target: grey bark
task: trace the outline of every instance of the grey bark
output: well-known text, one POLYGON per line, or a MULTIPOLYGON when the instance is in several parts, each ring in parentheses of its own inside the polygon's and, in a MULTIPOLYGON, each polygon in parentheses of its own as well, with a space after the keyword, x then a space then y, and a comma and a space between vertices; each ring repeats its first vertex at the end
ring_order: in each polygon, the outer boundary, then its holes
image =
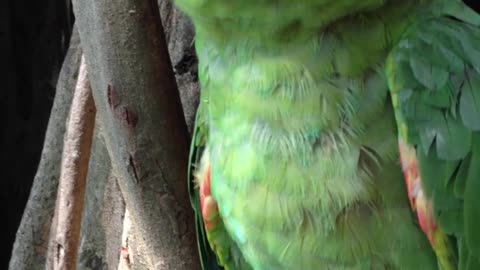
POLYGON ((175 7, 170 0, 159 0, 160 11, 163 25, 165 30, 165 34, 171 59, 174 69, 175 75, 179 90, 187 125, 191 134, 193 128, 196 111, 198 105, 199 89, 197 69, 197 59, 194 44, 194 29, 192 24, 188 17, 175 7))
MULTIPOLYGON (((79 258, 78 269, 114 269, 116 265, 120 265, 118 269, 146 269, 142 264, 143 251, 135 245, 140 242, 136 227, 128 226, 122 228, 125 208, 123 200, 114 177, 108 173, 111 168, 109 158, 101 134, 97 132, 95 144, 93 148, 92 159, 89 170, 89 179, 87 185, 86 202, 82 227, 82 239, 79 258), (124 230, 125 238, 120 249, 122 230, 124 230)), ((165 29, 171 61, 173 65, 183 107, 186 121, 190 131, 193 127, 199 92, 197 73, 197 62, 193 44, 194 31, 189 19, 175 8, 169 0, 159 0, 161 18, 165 29)), ((126 224, 130 224, 130 220, 125 220, 126 224)))
POLYGON ((54 99, 58 77, 70 40, 71 25, 64 19, 68 13, 65 4, 69 1, 48 0, 37 2, 25 0, 6 0, 0 2, 0 80, 3 84, 0 88, 0 117, 2 124, 0 131, 0 162, 2 168, 0 175, 0 197, 9 204, 0 205, 0 210, 5 221, 2 225, 2 246, 4 250, 0 264, 0 269, 8 269, 10 256, 23 213, 29 197, 41 156, 47 127, 54 99))
POLYGON ((86 59, 98 114, 113 167, 140 240, 138 246, 143 252, 143 262, 136 262, 144 265, 149 269, 199 269, 193 226, 194 222, 186 188, 186 181, 188 146, 188 135, 173 74, 168 56, 157 7, 152 0, 122 0, 117 2, 105 1, 74 1, 74 8, 86 59))
POLYGON ((57 89, 46 134, 45 140, 40 163, 33 184, 29 198, 16 237, 9 266, 9 269, 16 270, 23 270, 44 269, 50 228, 54 210, 59 176, 61 159, 63 147, 63 139, 65 131, 65 126, 70 107, 79 67, 82 52, 79 46, 79 40, 78 35, 74 30, 71 40, 71 44, 60 73, 57 85, 57 89))
MULTIPOLYGON (((57 87, 57 91, 41 160, 28 203, 17 236, 15 245, 10 263, 10 269, 45 269, 46 253, 50 226, 52 218, 58 181, 59 169, 66 120, 77 74, 81 51, 79 47, 78 36, 73 36, 69 52, 62 67, 57 87)), ((121 239, 125 206, 123 199, 111 167, 102 132, 97 126, 88 178, 86 194, 86 202, 83 217, 81 239, 77 269, 115 269, 119 262, 121 239)), ((192 129, 196 107, 198 103, 198 86, 196 60, 193 44, 193 28, 187 17, 181 13, 167 0, 160 0, 160 10, 166 33, 171 60, 173 65, 189 130, 192 129)), ((128 231, 128 244, 131 254, 123 253, 122 255, 130 256, 130 266, 136 269, 145 269, 142 247, 142 240, 139 229, 130 226, 128 231)))
POLYGON ((117 180, 112 174, 112 169, 110 164, 110 160, 100 128, 97 122, 92 150, 92 156, 88 171, 88 176, 82 225, 81 240, 79 250, 79 255, 77 269, 94 270, 100 270, 115 269, 119 262, 121 239, 125 206, 121 193, 117 184, 117 180))

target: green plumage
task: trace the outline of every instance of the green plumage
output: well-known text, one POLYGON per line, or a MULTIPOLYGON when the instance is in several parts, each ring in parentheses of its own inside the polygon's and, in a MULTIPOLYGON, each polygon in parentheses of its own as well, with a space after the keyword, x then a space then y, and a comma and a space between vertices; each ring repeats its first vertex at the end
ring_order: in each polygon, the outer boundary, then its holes
POLYGON ((409 143, 417 147, 417 156, 426 196, 432 200, 434 208, 434 217, 443 231, 452 237, 451 245, 455 249, 458 269, 480 269, 480 232, 478 228, 480 220, 480 127, 480 16, 471 11, 451 8, 449 14, 464 21, 460 21, 451 17, 433 18, 412 25, 387 60, 387 71, 401 137, 409 143))
POLYGON ((453 237, 452 246, 458 253, 459 269, 476 269, 480 243, 480 234, 472 227, 480 223, 480 201, 474 191, 480 191, 480 139, 479 131, 480 95, 480 61, 478 16, 456 0, 363 0, 257 1, 177 0, 177 4, 191 17, 196 29, 196 47, 199 60, 199 75, 202 91, 191 157, 194 170, 201 166, 200 156, 208 148, 212 196, 217 201, 222 223, 215 231, 206 231, 201 221, 198 191, 191 182, 192 203, 197 211, 199 247, 204 269, 218 269, 218 263, 228 269, 327 269, 336 270, 391 269, 422 270, 439 269, 433 252, 410 210, 398 158, 397 133, 407 132, 408 142, 418 147, 418 157, 426 194, 434 200, 436 216, 442 228, 453 237), (395 96, 392 105, 389 88, 395 96))

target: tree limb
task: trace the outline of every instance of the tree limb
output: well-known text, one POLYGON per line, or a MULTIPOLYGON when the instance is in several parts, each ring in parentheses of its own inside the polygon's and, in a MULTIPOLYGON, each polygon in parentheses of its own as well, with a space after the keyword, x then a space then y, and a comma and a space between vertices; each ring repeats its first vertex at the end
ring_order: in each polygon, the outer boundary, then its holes
POLYGON ((76 269, 76 263, 80 234, 80 229, 89 159, 90 157, 95 119, 95 107, 91 93, 91 89, 87 77, 86 65, 82 59, 78 78, 68 122, 62 158, 62 164, 55 213, 57 217, 56 232, 55 237, 51 239, 55 248, 54 253, 48 255, 53 257, 53 269, 72 270, 76 269))
POLYGON ((114 177, 113 172, 101 129, 98 121, 96 121, 91 156, 89 164, 87 182, 80 237, 80 244, 78 253, 77 270, 98 269, 114 269, 118 264, 120 254, 121 238, 125 208, 123 197, 117 183, 117 179, 114 177))
POLYGON ((45 269, 45 265, 49 232, 53 215, 60 171, 60 167, 63 145, 63 139, 66 127, 66 123, 72 100, 81 56, 82 52, 79 46, 79 40, 78 33, 75 29, 71 38, 70 47, 63 64, 57 84, 55 97, 47 130, 41 157, 30 194, 16 237, 9 266, 9 269, 16 270, 24 270, 45 269))

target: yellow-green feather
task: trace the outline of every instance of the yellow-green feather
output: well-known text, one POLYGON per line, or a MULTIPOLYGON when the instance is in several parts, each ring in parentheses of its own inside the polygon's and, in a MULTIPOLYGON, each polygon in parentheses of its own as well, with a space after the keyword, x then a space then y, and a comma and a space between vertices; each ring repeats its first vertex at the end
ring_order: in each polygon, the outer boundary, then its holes
POLYGON ((366 0, 266 1, 177 0, 178 4, 192 19, 196 28, 196 46, 199 59, 199 73, 208 132, 205 142, 209 149, 211 164, 211 188, 229 237, 221 241, 233 241, 239 248, 244 259, 256 270, 277 269, 331 269, 335 270, 386 269, 433 270, 439 268, 426 238, 420 231, 410 211, 398 161, 394 115, 383 68, 385 58, 407 28, 417 21, 419 14, 437 16, 435 12, 428 14, 428 4, 439 1, 389 0, 366 0))

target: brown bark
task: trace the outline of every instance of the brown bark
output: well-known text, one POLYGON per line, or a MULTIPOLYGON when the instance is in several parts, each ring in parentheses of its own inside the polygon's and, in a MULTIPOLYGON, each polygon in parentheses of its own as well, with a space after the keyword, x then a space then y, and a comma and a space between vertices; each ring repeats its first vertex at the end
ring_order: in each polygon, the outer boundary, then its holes
POLYGON ((147 269, 199 269, 193 226, 194 222, 186 188, 186 181, 188 146, 188 136, 160 22, 158 8, 152 0, 122 0, 113 2, 103 1, 74 1, 74 8, 89 72, 89 76, 108 151, 135 228, 139 235, 137 248, 141 249, 144 256, 135 262, 147 269))
POLYGON ((79 47, 79 42, 78 33, 74 29, 69 49, 60 73, 57 85, 57 89, 46 134, 41 158, 26 207, 16 237, 9 266, 9 269, 16 270, 26 270, 45 269, 45 265, 49 232, 55 205, 63 145, 63 139, 66 127, 65 124, 67 120, 77 76, 82 51, 79 47))
POLYGON ((95 107, 91 93, 91 89, 88 80, 86 66, 83 58, 80 67, 79 74, 72 103, 62 157, 62 163, 55 214, 57 217, 55 235, 51 240, 55 248, 49 256, 53 256, 53 269, 66 270, 74 270, 76 266, 80 234, 80 230, 87 174, 88 167, 90 156, 95 119, 95 107))

